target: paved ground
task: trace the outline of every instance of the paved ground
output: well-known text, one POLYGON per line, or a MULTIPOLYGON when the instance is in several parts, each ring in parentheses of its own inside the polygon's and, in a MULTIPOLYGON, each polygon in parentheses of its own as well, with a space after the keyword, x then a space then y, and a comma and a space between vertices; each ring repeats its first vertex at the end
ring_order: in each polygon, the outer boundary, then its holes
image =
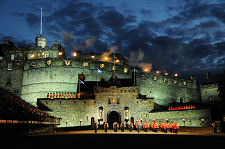
MULTIPOLYGON (((225 134, 219 133, 215 133, 199 132, 184 132, 172 133, 168 131, 169 132, 165 133, 160 131, 156 132, 152 132, 152 131, 145 132, 141 130, 140 133, 141 134, 145 134, 145 135, 149 134, 164 135, 192 135, 209 136, 225 136, 225 134)), ((95 130, 78 130, 74 131, 57 131, 54 133, 48 134, 51 135, 64 135, 68 134, 66 135, 73 134, 95 134, 94 131, 95 130)), ((106 132, 103 130, 99 130, 98 129, 97 134, 128 134, 126 135, 133 134, 137 134, 139 133, 135 130, 134 129, 131 133, 129 130, 125 130, 125 132, 121 132, 121 130, 118 130, 118 132, 115 132, 111 129, 109 129, 108 132, 106 132)))
POLYGON ((119 130, 118 132, 113 132, 113 130, 109 130, 106 134, 103 130, 98 130, 97 134, 94 133, 94 130, 79 130, 77 131, 59 131, 55 133, 45 135, 33 136, 28 136, 16 137, 4 138, 0 140, 0 146, 6 146, 12 148, 36 148, 40 149, 45 148, 55 148, 53 149, 60 148, 66 149, 75 148, 73 149, 82 148, 117 148, 115 149, 124 148, 128 149, 131 148, 150 148, 154 149, 163 148, 167 149, 170 148, 174 149, 177 148, 181 149, 189 148, 187 149, 198 148, 221 148, 225 141, 225 134, 212 134, 193 132, 179 132, 178 134, 157 132, 157 133, 149 131, 149 132, 142 132, 138 135, 136 131, 129 132, 127 129, 124 133, 119 130))

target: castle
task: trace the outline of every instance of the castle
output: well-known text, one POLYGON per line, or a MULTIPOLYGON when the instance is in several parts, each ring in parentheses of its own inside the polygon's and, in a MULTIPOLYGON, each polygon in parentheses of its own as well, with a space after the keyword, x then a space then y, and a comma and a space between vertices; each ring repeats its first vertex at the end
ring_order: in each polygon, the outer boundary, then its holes
POLYGON ((74 51, 72 58, 67 58, 64 49, 57 40, 51 47, 46 46, 46 38, 40 36, 36 38, 36 47, 15 47, 12 42, 6 41, 2 42, 0 52, 0 87, 9 91, 35 106, 45 110, 52 115, 61 118, 61 127, 69 126, 92 125, 96 119, 101 125, 104 121, 108 121, 110 125, 115 121, 119 122, 124 121, 126 122, 139 120, 150 122, 154 119, 158 122, 167 121, 173 121, 182 126, 204 126, 211 123, 211 114, 209 109, 204 108, 200 108, 195 104, 209 100, 206 92, 207 88, 204 85, 201 89, 196 86, 196 81, 194 76, 190 76, 189 80, 180 78, 176 75, 170 75, 166 72, 162 73, 158 72, 149 72, 129 65, 127 60, 120 53, 111 53, 107 55, 91 53, 89 54, 84 54, 78 51, 74 51), (173 103, 181 103, 178 107, 169 106, 173 103))

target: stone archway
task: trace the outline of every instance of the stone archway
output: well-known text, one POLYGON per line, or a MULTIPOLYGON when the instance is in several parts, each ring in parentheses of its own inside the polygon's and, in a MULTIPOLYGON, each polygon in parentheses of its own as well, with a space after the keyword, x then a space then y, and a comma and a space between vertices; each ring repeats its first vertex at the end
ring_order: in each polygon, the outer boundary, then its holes
POLYGON ((110 111, 107 116, 107 121, 109 125, 110 129, 111 128, 113 127, 113 123, 115 122, 120 123, 121 121, 121 117, 119 112, 115 111, 110 111))

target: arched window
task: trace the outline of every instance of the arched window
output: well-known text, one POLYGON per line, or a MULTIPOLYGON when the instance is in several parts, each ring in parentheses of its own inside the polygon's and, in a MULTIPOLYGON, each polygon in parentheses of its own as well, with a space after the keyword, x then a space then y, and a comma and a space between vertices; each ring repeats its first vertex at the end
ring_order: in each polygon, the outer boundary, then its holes
POLYGON ((127 107, 124 107, 124 111, 125 109, 124 113, 125 121, 128 121, 129 119, 129 107, 125 106, 127 107))
POLYGON ((101 107, 103 106, 99 107, 99 115, 98 120, 103 120, 103 107, 101 107))

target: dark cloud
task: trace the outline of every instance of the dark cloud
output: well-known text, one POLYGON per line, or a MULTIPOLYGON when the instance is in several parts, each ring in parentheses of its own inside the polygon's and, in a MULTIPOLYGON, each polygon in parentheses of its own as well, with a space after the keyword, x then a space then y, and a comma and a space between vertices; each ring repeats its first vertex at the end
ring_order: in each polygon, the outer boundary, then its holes
POLYGON ((103 13, 103 14, 98 17, 99 20, 106 26, 112 28, 120 28, 124 26, 126 22, 126 18, 123 16, 125 15, 123 15, 114 9, 107 11, 103 13))
POLYGON ((144 16, 148 16, 152 15, 152 10, 142 9, 141 8, 140 13, 144 16))
POLYGON ((33 41, 29 40, 29 41, 23 39, 12 37, 14 36, 9 36, 1 34, 0 33, 0 37, 1 41, 10 41, 14 43, 14 46, 25 46, 23 47, 34 45, 33 41))
MULTIPOLYGON (((204 3, 200 1, 193 0, 182 2, 176 5, 168 5, 167 10, 170 15, 165 19, 159 22, 155 22, 148 19, 140 20, 139 16, 148 18, 149 15, 154 15, 154 11, 150 9, 141 9, 136 12, 128 8, 122 11, 112 6, 106 6, 102 3, 83 2, 78 0, 74 1, 58 1, 50 4, 45 8, 51 10, 47 16, 47 20, 45 24, 46 34, 50 35, 57 39, 62 39, 65 47, 68 53, 75 49, 83 50, 87 52, 91 51, 102 52, 112 45, 116 45, 119 51, 128 58, 131 54, 133 59, 138 51, 142 51, 144 57, 136 63, 143 62, 151 63, 154 71, 158 69, 173 72, 180 72, 184 77, 195 73, 200 75, 203 72, 211 70, 218 71, 224 69, 225 63, 224 56, 225 58, 225 32, 221 29, 225 24, 225 4, 208 3, 204 3), (86 49, 87 43, 92 45, 86 49), (89 42, 91 38, 93 42, 89 42)), ((33 13, 22 14, 27 24, 32 28, 39 26, 39 17, 33 13)))
POLYGON ((216 18, 224 23, 225 23, 225 10, 224 12, 225 8, 225 3, 217 5, 214 5, 214 7, 211 7, 211 11, 210 11, 212 15, 216 17, 216 18))
POLYGON ((219 26, 218 22, 213 21, 210 21, 206 22, 201 22, 198 26, 197 24, 197 28, 203 29, 207 29, 212 28, 219 27, 219 26))
POLYGON ((31 28, 38 27, 38 26, 40 23, 40 17, 32 13, 28 13, 27 15, 26 13, 26 18, 25 19, 27 23, 31 28))

